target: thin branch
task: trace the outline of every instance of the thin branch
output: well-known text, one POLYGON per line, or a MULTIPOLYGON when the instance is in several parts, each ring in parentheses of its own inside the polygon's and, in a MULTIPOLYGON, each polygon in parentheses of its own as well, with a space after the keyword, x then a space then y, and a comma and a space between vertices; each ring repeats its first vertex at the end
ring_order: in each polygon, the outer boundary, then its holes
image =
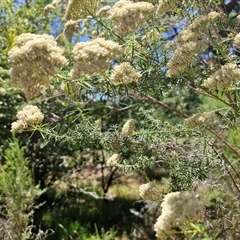
POLYGON ((109 188, 111 185, 113 181, 113 177, 114 175, 118 169, 118 167, 116 167, 112 170, 114 171, 111 171, 109 178, 107 180, 107 184, 104 189, 104 193, 107 193, 109 188))
POLYGON ((221 138, 219 134, 215 133, 212 129, 208 128, 206 128, 207 130, 213 134, 214 134, 215 137, 223 143, 231 150, 232 150, 233 154, 234 152, 236 156, 240 159, 240 153, 235 149, 227 142, 222 138, 221 138))
POLYGON ((115 113, 123 111, 128 110, 128 109, 138 105, 139 104, 131 104, 131 105, 121 108, 114 107, 110 106, 103 106, 106 108, 110 109, 110 113, 109 111, 108 115, 116 114, 115 113))
MULTIPOLYGON (((114 199, 110 197, 104 196, 100 196, 95 192, 93 192, 87 191, 82 188, 77 188, 78 191, 79 192, 85 194, 83 195, 87 195, 93 197, 93 198, 98 200, 101 199, 99 200, 104 200, 113 201, 114 199)), ((75 187, 76 188, 75 186, 72 187, 75 187)))
POLYGON ((156 105, 158 105, 168 110, 177 114, 182 117, 186 118, 190 117, 188 115, 180 111, 175 108, 171 107, 168 105, 148 95, 139 94, 135 93, 129 93, 131 97, 137 98, 146 102, 152 103, 156 105))
MULTIPOLYGON (((224 155, 223 153, 220 154, 217 150, 216 146, 213 145, 212 148, 217 156, 224 162, 226 163, 227 162, 231 167, 232 168, 234 169, 232 165, 231 164, 224 155)), ((240 190, 234 178, 228 168, 229 167, 224 168, 228 171, 227 172, 231 179, 235 187, 238 191, 240 194, 240 190)))
MULTIPOLYGON (((200 87, 199 88, 195 88, 189 85, 187 85, 187 87, 196 93, 209 97, 210 97, 219 101, 232 108, 233 108, 233 105, 227 102, 220 98, 216 95, 213 94, 209 91, 200 87)), ((192 81, 189 81, 194 84, 196 84, 192 81)))

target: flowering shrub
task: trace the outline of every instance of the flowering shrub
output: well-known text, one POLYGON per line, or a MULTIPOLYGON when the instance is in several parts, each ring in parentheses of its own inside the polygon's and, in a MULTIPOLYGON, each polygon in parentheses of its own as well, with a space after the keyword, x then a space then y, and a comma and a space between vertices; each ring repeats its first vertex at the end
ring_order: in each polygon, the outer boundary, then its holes
MULTIPOLYGON (((24 33, 18 35, 8 51, 8 56, 10 63, 10 83, 22 89, 27 101, 37 102, 38 107, 29 105, 17 113, 17 121, 13 122, 11 132, 16 133, 24 130, 40 132, 45 144, 53 140, 71 146, 81 157, 90 154, 93 163, 97 166, 101 165, 101 171, 104 176, 104 169, 111 169, 106 181, 102 176, 103 199, 105 198, 118 168, 127 171, 164 168, 168 171, 168 180, 162 193, 153 182, 147 183, 140 187, 140 194, 143 199, 161 203, 161 214, 152 226, 158 239, 172 239, 178 236, 191 239, 222 239, 227 236, 231 239, 238 239, 240 235, 239 223, 240 215, 239 207, 240 185, 239 163, 240 153, 238 149, 239 141, 239 84, 240 80, 239 59, 239 33, 240 25, 236 1, 232 1, 228 4, 217 1, 170 1, 166 0, 152 1, 133 1, 123 0, 106 3, 98 0, 83 0, 80 5, 78 0, 55 0, 44 8, 48 14, 57 10, 62 14, 63 30, 55 39, 47 34, 36 34, 24 33), (216 202, 214 206, 210 205, 203 192, 215 187, 219 192, 220 198, 213 197, 210 202, 216 202), (57 114, 50 112, 48 107, 41 112, 41 104, 54 98, 60 109, 52 107, 57 114), (87 38, 85 42, 78 41, 83 37, 87 38)), ((82 168, 70 162, 64 164, 75 173, 82 168)), ((1 81, 2 97, 6 95, 1 81)))

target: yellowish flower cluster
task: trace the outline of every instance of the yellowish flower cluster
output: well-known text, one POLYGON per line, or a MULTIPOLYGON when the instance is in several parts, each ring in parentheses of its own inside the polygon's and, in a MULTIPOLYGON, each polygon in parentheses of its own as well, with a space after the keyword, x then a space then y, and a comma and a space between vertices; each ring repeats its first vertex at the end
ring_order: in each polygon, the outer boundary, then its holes
POLYGON ((198 41, 201 35, 199 31, 194 31, 188 28, 184 30, 178 34, 177 39, 179 43, 180 44, 181 44, 191 41, 198 41))
POLYGON ((186 69, 188 61, 195 55, 197 46, 197 43, 192 41, 190 42, 184 43, 183 45, 179 47, 175 50, 172 58, 171 58, 167 64, 167 68, 168 68, 166 75, 166 76, 170 77, 174 77, 179 75, 180 74, 186 69))
POLYGON ((177 39, 180 44, 182 44, 191 41, 197 41, 197 42, 201 40, 200 37, 201 39, 202 32, 203 32, 208 29, 207 24, 212 23, 216 20, 220 18, 222 14, 217 12, 210 12, 209 14, 204 16, 200 16, 200 17, 195 19, 187 28, 180 33, 178 34, 177 39))
POLYGON ((44 7, 44 11, 46 15, 51 11, 54 9, 55 9, 55 8, 59 3, 63 1, 64 0, 53 0, 52 2, 44 7))
POLYGON ((114 154, 107 160, 106 164, 107 162, 107 165, 114 166, 116 166, 118 163, 120 159, 120 155, 118 154, 114 154))
POLYGON ((205 214, 205 209, 203 203, 197 198, 193 192, 184 191, 186 192, 173 192, 166 195, 161 205, 162 209, 162 213, 157 220, 154 226, 154 230, 156 231, 156 237, 162 240, 166 239, 170 236, 174 234, 175 231, 174 228, 179 227, 186 221, 192 221, 190 222, 198 221, 203 219, 205 214))
POLYGON ((78 31, 79 27, 79 21, 70 20, 66 22, 64 26, 64 33, 68 39, 71 39, 74 33, 78 31))
POLYGON ((44 116, 41 112, 37 106, 30 105, 26 105, 22 110, 17 113, 17 121, 12 123, 11 132, 15 133, 20 132, 21 132, 28 127, 34 124, 42 122, 44 118, 44 116))
POLYGON ((195 114, 192 116, 184 120, 184 125, 189 128, 192 128, 196 126, 203 125, 205 123, 206 123, 213 117, 213 113, 211 112, 206 112, 199 114, 195 114))
MULTIPOLYGON (((235 36, 234 41, 234 43, 238 46, 240 46, 240 33, 239 33, 235 36)), ((239 16, 240 16, 240 15, 239 14, 239 16)))
POLYGON ((213 12, 208 13, 208 20, 209 22, 213 22, 217 19, 218 19, 225 14, 221 13, 213 11, 213 12))
POLYGON ((99 9, 99 10, 96 15, 99 16, 109 16, 111 8, 111 6, 107 5, 103 7, 99 9))
POLYGON ((16 44, 8 53, 10 62, 12 66, 10 70, 10 75, 12 84, 21 88, 25 94, 27 99, 31 99, 37 95, 43 86, 48 86, 50 83, 50 77, 55 75, 58 69, 59 68, 67 65, 68 61, 63 55, 63 51, 57 44, 52 37, 46 34, 40 35, 26 33, 22 34, 16 38, 16 44))
POLYGON ((110 76, 110 80, 116 84, 127 84, 131 82, 138 81, 138 79, 142 76, 140 72, 139 72, 134 68, 133 68, 129 62, 124 62, 114 67, 110 76))
POLYGON ((156 186, 155 182, 151 181, 153 182, 150 182, 146 184, 142 184, 139 188, 140 196, 145 200, 158 201, 162 200, 162 194, 156 187, 156 186))
POLYGON ((174 44, 176 49, 173 56, 168 63, 167 66, 168 69, 167 74, 168 77, 175 77, 181 74, 186 68, 189 61, 194 55, 202 49, 207 47, 208 45, 203 42, 205 41, 202 41, 202 34, 207 28, 208 30, 207 24, 213 22, 221 16, 221 14, 217 12, 210 12, 209 14, 205 16, 201 16, 193 21, 187 28, 180 33, 178 34, 177 39, 178 44, 174 44))
POLYGON ((160 15, 165 13, 168 12, 173 11, 177 8, 177 4, 182 4, 182 1, 178 0, 159 0, 159 2, 156 13, 160 15))
POLYGON ((136 121, 134 119, 130 119, 123 125, 122 132, 122 136, 125 137, 132 135, 135 129, 135 125, 136 121))
POLYGON ((109 17, 113 22, 116 33, 122 36, 124 36, 130 33, 132 33, 136 31, 139 25, 143 24, 146 21, 150 14, 154 13, 154 5, 150 3, 146 2, 137 2, 135 3, 131 1, 127 0, 121 0, 116 3, 115 3, 113 7, 110 12, 109 17))
POLYGON ((237 65, 232 63, 227 63, 229 64, 224 65, 217 71, 211 76, 204 81, 201 86, 207 88, 217 88, 224 89, 228 88, 232 84, 240 80, 240 70, 237 65))
POLYGON ((85 74, 92 76, 96 73, 103 74, 109 69, 110 65, 110 60, 117 59, 122 52, 121 46, 117 43, 110 40, 106 40, 102 38, 97 38, 93 40, 88 42, 81 42, 76 44, 73 49, 74 58, 75 62, 74 67, 70 74, 73 79, 79 78, 85 74))
POLYGON ((102 1, 100 0, 69 0, 65 14, 64 19, 67 20, 77 20, 84 19, 87 15, 91 15, 94 14, 97 9, 99 4, 102 1))
POLYGON ((5 88, 1 87, 0 88, 0 94, 1 96, 5 96, 7 92, 5 88))

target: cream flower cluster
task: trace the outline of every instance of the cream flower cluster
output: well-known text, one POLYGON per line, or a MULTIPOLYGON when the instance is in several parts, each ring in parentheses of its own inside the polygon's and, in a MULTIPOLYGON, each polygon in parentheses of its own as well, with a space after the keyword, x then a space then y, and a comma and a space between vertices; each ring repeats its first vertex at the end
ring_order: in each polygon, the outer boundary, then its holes
POLYGON ((201 86, 207 88, 217 88, 224 89, 228 88, 231 84, 236 82, 240 80, 240 70, 237 65, 232 63, 229 63, 222 66, 222 67, 211 76, 204 81, 201 86))
POLYGON ((21 132, 29 126, 33 125, 34 124, 42 122, 44 118, 44 116, 41 112, 37 106, 30 105, 26 105, 22 110, 17 113, 17 121, 12 123, 11 132, 15 133, 20 132, 21 132))
POLYGON ((179 0, 159 0, 159 2, 156 13, 160 15, 163 14, 167 12, 174 11, 176 9, 177 5, 177 4, 181 4, 183 2, 179 0))
POLYGON ((135 125, 136 121, 134 119, 130 119, 123 125, 122 132, 122 136, 125 137, 132 135, 135 129, 135 125))
POLYGON ((66 20, 78 20, 83 19, 88 15, 95 13, 99 4, 102 1, 100 0, 69 0, 64 18, 66 20))
POLYGON ((156 237, 160 239, 165 239, 169 236, 174 234, 174 228, 179 227, 186 221, 192 221, 190 222, 202 220, 204 217, 205 211, 203 203, 197 198, 193 192, 184 191, 186 192, 173 192, 166 195, 161 205, 162 209, 162 213, 157 220, 154 226, 154 230, 156 231, 156 237))
POLYGON ((139 25, 143 24, 146 21, 150 14, 154 13, 154 5, 150 3, 146 2, 137 2, 135 3, 131 1, 127 0, 121 0, 116 3, 115 3, 113 7, 110 12, 109 17, 113 22, 114 26, 114 30, 115 30, 117 34, 124 36, 128 34, 136 31, 139 25))
POLYGON ((189 30, 195 31, 200 29, 200 28, 202 29, 206 27, 206 24, 211 23, 212 23, 216 20, 222 16, 222 14, 218 12, 214 12, 216 11, 212 12, 211 12, 206 15, 203 15, 195 19, 188 27, 189 30))
POLYGON ((196 126, 203 125, 203 124, 208 122, 213 116, 213 112, 203 112, 205 113, 195 114, 194 115, 190 117, 185 119, 184 121, 184 125, 189 128, 192 128, 196 126))
POLYGON ((156 186, 155 182, 151 181, 153 182, 150 182, 146 184, 142 184, 139 188, 140 196, 145 200, 158 201, 162 200, 162 194, 156 187, 156 186))
POLYGON ((170 77, 174 77, 179 75, 180 74, 186 69, 188 61, 194 56, 196 52, 197 44, 196 42, 190 41, 192 42, 188 42, 179 47, 175 50, 172 58, 171 58, 167 64, 167 72, 166 76, 170 77))
POLYGON ((66 22, 64 26, 64 33, 68 39, 71 39, 75 32, 77 32, 79 28, 79 21, 70 20, 66 22))
POLYGON ((5 96, 7 92, 5 88, 1 87, 0 88, 0 94, 1 96, 5 96))
POLYGON ((59 47, 57 45, 56 41, 50 36, 46 34, 40 35, 26 33, 22 34, 16 38, 16 45, 9 51, 8 55, 12 66, 10 70, 10 75, 12 84, 21 88, 25 94, 27 99, 32 99, 35 95, 39 93, 43 86, 48 86, 50 83, 50 77, 56 74, 58 68, 62 67, 67 65, 68 61, 63 55, 63 50, 59 47))
POLYGON ((118 163, 120 159, 120 155, 118 154, 114 154, 107 160, 106 164, 107 162, 107 165, 114 166, 116 166, 118 163))
POLYGON ((179 75, 186 69, 187 65, 187 64, 192 57, 202 49, 207 47, 208 45, 203 41, 202 40, 202 33, 207 29, 208 29, 207 25, 208 23, 212 23, 221 16, 221 14, 217 12, 210 12, 209 14, 205 16, 201 16, 193 21, 187 28, 180 33, 178 34, 177 39, 178 44, 174 44, 176 49, 173 56, 168 63, 167 66, 168 69, 167 74, 168 77, 174 77, 179 75))
MULTIPOLYGON (((235 36, 234 41, 234 43, 238 46, 240 46, 240 33, 239 33, 235 36)), ((240 16, 240 15, 239 14, 239 16, 240 16)))
POLYGON ((210 23, 212 23, 221 17, 222 14, 218 12, 211 12, 207 15, 201 16, 197 18, 184 30, 178 34, 177 39, 180 44, 182 44, 191 41, 200 41, 201 35, 203 31, 210 29, 206 26, 210 23))
POLYGON ((102 38, 97 38, 93 40, 88 42, 81 42, 76 44, 73 49, 74 58, 75 62, 74 67, 70 74, 73 79, 80 78, 82 75, 87 74, 91 76, 97 73, 102 74, 109 69, 110 65, 110 60, 117 59, 122 52, 122 49, 120 45, 110 40, 106 40, 102 38))
POLYGON ((99 16, 109 16, 110 12, 109 11, 111 10, 111 6, 107 5, 103 7, 99 9, 99 10, 96 15, 99 16))
POLYGON ((133 68, 129 62, 124 62, 114 67, 110 76, 110 80, 116 84, 127 84, 131 82, 136 82, 142 76, 140 72, 139 72, 134 68, 133 68))
POLYGON ((62 2, 66 2, 69 0, 53 0, 52 2, 44 7, 44 11, 46 15, 54 9, 56 8, 56 6, 62 2))

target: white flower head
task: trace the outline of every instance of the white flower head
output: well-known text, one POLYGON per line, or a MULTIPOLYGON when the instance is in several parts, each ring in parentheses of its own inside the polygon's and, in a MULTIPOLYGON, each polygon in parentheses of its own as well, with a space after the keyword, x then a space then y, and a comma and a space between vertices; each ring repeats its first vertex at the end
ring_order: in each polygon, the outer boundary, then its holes
POLYGON ((11 132, 15 133, 17 132, 21 132, 28 127, 35 124, 42 122, 44 118, 44 116, 37 106, 30 105, 26 105, 22 110, 17 112, 17 121, 12 123, 12 125, 11 132))
POLYGON ((228 63, 224 65, 212 75, 208 78, 202 83, 202 87, 209 88, 213 88, 226 89, 234 83, 240 80, 240 70, 236 64, 230 63, 228 63))
POLYGON ((0 94, 1 96, 5 96, 7 92, 5 88, 1 87, 0 88, 0 94))
POLYGON ((91 76, 97 73, 99 74, 103 74, 110 68, 110 64, 111 60, 117 59, 120 55, 122 53, 122 49, 120 45, 110 40, 106 40, 103 38, 98 37, 88 42, 81 42, 76 44, 73 49, 74 58, 75 62, 74 67, 70 74, 73 79, 79 78, 86 74, 91 76))
POLYGON ((10 50, 8 54, 11 65, 10 74, 12 84, 21 88, 25 94, 27 99, 31 99, 36 96, 43 87, 50 85, 50 77, 55 75, 57 73, 58 69, 67 65, 68 61, 63 55, 63 50, 57 46, 57 43, 54 38, 46 34, 40 35, 33 34, 29 33, 25 33, 20 35, 16 38, 16 45, 10 50))
POLYGON ((136 121, 133 119, 129 119, 124 125, 122 129, 122 136, 125 137, 132 135, 135 129, 135 125, 136 121))
POLYGON ((144 200, 159 201, 162 199, 162 194, 156 187, 156 186, 155 182, 150 182, 146 184, 142 184, 139 188, 140 195, 144 200))
POLYGON ((106 164, 107 162, 107 165, 114 166, 116 166, 120 159, 120 155, 118 154, 114 154, 107 160, 106 164))
POLYGON ((205 209, 203 203, 197 198, 193 192, 184 191, 186 192, 173 192, 166 195, 161 205, 162 209, 162 213, 157 220, 154 226, 154 230, 156 231, 156 236, 160 239, 166 239, 167 236, 174 234, 174 227, 180 227, 185 221, 189 221, 193 222, 196 221, 203 220, 205 213, 205 209))
POLYGON ((154 12, 154 5, 150 3, 146 2, 134 2, 126 0, 121 0, 117 2, 116 2, 111 10, 108 11, 109 15, 109 20, 110 18, 113 22, 114 26, 114 30, 115 30, 117 34, 124 36, 128 34, 136 31, 139 25, 143 24, 147 19, 150 14, 154 12))
POLYGON ((114 67, 110 76, 110 80, 116 84, 127 84, 129 83, 138 81, 142 74, 135 69, 129 62, 124 62, 114 67))

